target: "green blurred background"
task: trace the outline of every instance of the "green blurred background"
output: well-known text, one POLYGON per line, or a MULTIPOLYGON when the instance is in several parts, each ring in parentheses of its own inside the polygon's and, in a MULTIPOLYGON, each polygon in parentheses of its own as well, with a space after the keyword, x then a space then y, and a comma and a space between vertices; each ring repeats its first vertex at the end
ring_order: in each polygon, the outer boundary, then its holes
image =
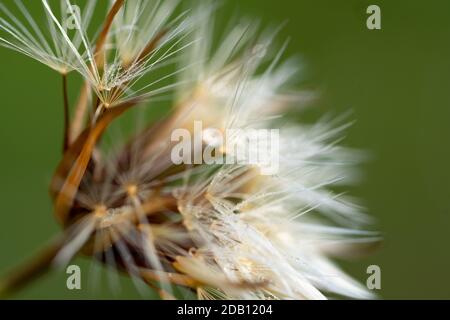
MULTIPOLYGON (((315 114, 329 113, 337 114, 350 110, 356 123, 347 131, 346 144, 369 151, 373 158, 363 165, 364 178, 360 185, 351 189, 352 194, 361 198, 371 214, 377 219, 376 229, 381 230, 384 237, 383 247, 370 257, 341 264, 355 277, 365 282, 367 265, 379 264, 382 274, 382 288, 378 293, 384 299, 450 298, 450 252, 447 247, 450 225, 449 151, 450 123, 450 5, 449 0, 433 1, 296 0, 263 1, 259 0, 227 0, 219 10, 224 23, 234 13, 261 18, 266 23, 288 22, 281 33, 280 39, 291 38, 287 54, 299 54, 305 63, 301 84, 306 88, 319 90, 320 96, 311 107, 315 114), (382 30, 367 30, 366 25, 366 8, 371 4, 380 5, 382 14, 382 30)), ((59 228, 54 220, 47 187, 60 156, 62 124, 62 107, 59 76, 45 67, 24 57, 0 48, 1 127, 0 190, 1 209, 0 230, 0 272, 4 272, 22 261, 58 232, 59 228)), ((141 298, 129 279, 120 279, 122 289, 115 293, 109 290, 107 276, 103 276, 95 290, 89 290, 88 277, 83 276, 82 291, 69 291, 66 287, 66 273, 62 270, 53 272, 19 294, 16 298, 64 298, 141 298)), ((88 260, 78 259, 85 276, 91 267, 88 260)), ((39 1, 26 1, 32 11, 39 6, 39 1)))

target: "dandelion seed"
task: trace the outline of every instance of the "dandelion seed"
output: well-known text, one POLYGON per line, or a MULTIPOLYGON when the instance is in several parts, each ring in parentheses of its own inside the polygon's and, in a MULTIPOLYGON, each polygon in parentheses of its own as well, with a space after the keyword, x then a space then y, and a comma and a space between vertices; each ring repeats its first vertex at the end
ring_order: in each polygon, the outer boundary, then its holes
MULTIPOLYGON (((52 16, 53 12, 46 1, 43 1, 43 13, 40 17, 40 19, 46 18, 45 30, 42 26, 42 22, 33 16, 27 9, 25 4, 20 0, 14 0, 18 13, 22 16, 15 16, 10 9, 3 4, 0 4, 0 11, 2 15, 0 18, 0 45, 14 50, 32 58, 48 66, 61 74, 66 74, 78 68, 80 64, 84 64, 88 53, 83 46, 84 39, 86 31, 90 24, 93 13, 96 6, 96 0, 88 2, 81 15, 83 18, 79 21, 81 29, 75 30, 72 36, 69 37, 67 28, 62 28, 65 30, 64 34, 58 31, 52 16), (25 22, 21 22, 22 18, 25 22)), ((68 18, 67 13, 71 13, 72 3, 61 1, 61 21, 68 18)))

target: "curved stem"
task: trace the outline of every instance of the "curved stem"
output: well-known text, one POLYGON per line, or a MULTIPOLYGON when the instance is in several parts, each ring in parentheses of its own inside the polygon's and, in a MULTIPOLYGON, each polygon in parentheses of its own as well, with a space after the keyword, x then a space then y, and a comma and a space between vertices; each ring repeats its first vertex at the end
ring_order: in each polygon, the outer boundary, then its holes
POLYGON ((124 4, 124 0, 116 0, 108 13, 108 14, 102 28, 98 38, 96 44, 94 51, 95 61, 97 65, 103 65, 103 54, 105 43, 114 19, 117 14, 124 4))

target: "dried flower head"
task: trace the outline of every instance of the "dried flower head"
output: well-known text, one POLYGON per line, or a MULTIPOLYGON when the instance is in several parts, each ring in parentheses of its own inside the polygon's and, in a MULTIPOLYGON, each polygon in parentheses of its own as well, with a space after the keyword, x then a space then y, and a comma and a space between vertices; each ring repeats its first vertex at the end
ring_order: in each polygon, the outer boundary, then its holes
MULTIPOLYGON (((1 18, 0 28, 6 35, 0 37, 1 44, 32 57, 62 74, 65 90, 67 73, 72 70, 81 74, 85 82, 71 122, 68 121, 68 99, 65 95, 66 122, 63 157, 56 171, 50 188, 57 219, 64 228, 64 233, 37 264, 41 270, 51 264, 65 265, 77 254, 87 255, 148 284, 166 298, 173 298, 173 285, 186 286, 201 299, 230 298, 255 299, 323 299, 328 294, 370 299, 371 294, 347 275, 330 259, 334 256, 348 256, 377 238, 376 234, 359 229, 370 220, 361 210, 342 194, 333 193, 334 186, 352 181, 354 164, 360 159, 360 153, 337 145, 336 141, 346 125, 323 120, 314 125, 300 125, 282 118, 284 113, 300 102, 303 94, 287 89, 297 72, 296 60, 281 61, 286 44, 278 48, 273 44, 277 32, 272 30, 260 32, 257 23, 240 23, 222 37, 218 46, 213 45, 214 10, 212 6, 178 14, 179 1, 113 1, 95 38, 89 38, 87 29, 96 5, 90 0, 79 17, 69 0, 60 1, 63 12, 69 12, 77 28, 69 33, 63 21, 57 18, 47 1, 42 0, 53 44, 49 44, 32 16, 20 1, 15 2, 31 27, 32 32, 2 4, 1 9, 11 21, 1 18), (246 130, 279 129, 277 173, 267 175, 258 163, 235 162, 203 163, 175 163, 173 132, 181 128, 196 137, 196 123, 201 123, 205 134, 189 147, 192 158, 200 157, 216 143, 216 135, 234 128, 233 134, 213 152, 215 157, 224 158, 230 155, 236 145, 243 145, 244 152, 251 152, 253 140, 247 145, 246 130), (105 133, 124 113, 140 105, 154 108, 154 95, 171 91, 174 105, 167 116, 154 123, 135 125, 137 131, 124 142, 114 138, 108 149, 105 133), (177 64, 175 71, 160 72, 167 64, 177 64)), ((26 269, 7 282, 7 290, 18 286, 34 275, 34 269, 26 269)))

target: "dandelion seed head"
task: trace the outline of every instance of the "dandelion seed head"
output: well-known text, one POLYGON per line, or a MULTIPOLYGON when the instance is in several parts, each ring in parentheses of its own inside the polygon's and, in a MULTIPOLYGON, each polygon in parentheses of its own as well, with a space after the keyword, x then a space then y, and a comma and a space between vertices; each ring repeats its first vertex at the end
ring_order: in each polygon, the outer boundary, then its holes
MULTIPOLYGON (((260 30, 258 23, 240 23, 228 30, 216 48, 212 43, 215 10, 208 6, 176 15, 180 1, 112 1, 109 6, 111 22, 103 42, 90 39, 87 31, 96 3, 90 0, 80 17, 73 17, 78 29, 70 33, 47 1, 42 0, 48 31, 54 42, 50 42, 20 1, 18 7, 35 33, 30 32, 3 4, 0 8, 7 18, 0 18, 0 28, 10 39, 0 35, 0 44, 29 56, 64 74, 75 70, 82 76, 95 103, 87 126, 65 153, 52 185, 56 212, 68 238, 55 260, 63 265, 80 252, 145 282, 166 297, 172 296, 172 285, 186 286, 201 299, 222 298, 251 299, 325 299, 328 293, 357 298, 371 298, 371 294, 333 263, 330 252, 345 254, 350 244, 356 246, 377 236, 359 229, 370 220, 361 208, 351 202, 347 196, 336 192, 334 187, 352 182, 355 163, 360 160, 359 152, 337 145, 345 126, 339 121, 319 121, 313 125, 301 125, 282 118, 284 111, 296 105, 300 94, 290 94, 290 83, 299 70, 294 60, 283 61, 287 42, 279 46, 275 45, 276 29, 260 30), (234 144, 244 145, 248 137, 243 134, 243 129, 279 128, 279 171, 272 175, 263 175, 258 165, 240 162, 219 164, 174 164, 171 158, 171 131, 180 128, 195 130, 195 121, 201 121, 204 129, 201 144, 192 148, 193 155, 202 154, 206 146, 220 146, 219 155, 229 155, 234 144), (108 150, 102 136, 111 134, 109 124, 127 108, 175 90, 174 109, 157 123, 138 125, 145 117, 139 112, 134 134, 129 139, 113 140, 113 150, 108 150), (228 129, 240 129, 222 145, 221 135, 228 129), (158 76, 156 71, 168 66, 177 66, 176 70, 158 76)), ((69 9, 72 3, 67 0, 60 2, 69 9)))

